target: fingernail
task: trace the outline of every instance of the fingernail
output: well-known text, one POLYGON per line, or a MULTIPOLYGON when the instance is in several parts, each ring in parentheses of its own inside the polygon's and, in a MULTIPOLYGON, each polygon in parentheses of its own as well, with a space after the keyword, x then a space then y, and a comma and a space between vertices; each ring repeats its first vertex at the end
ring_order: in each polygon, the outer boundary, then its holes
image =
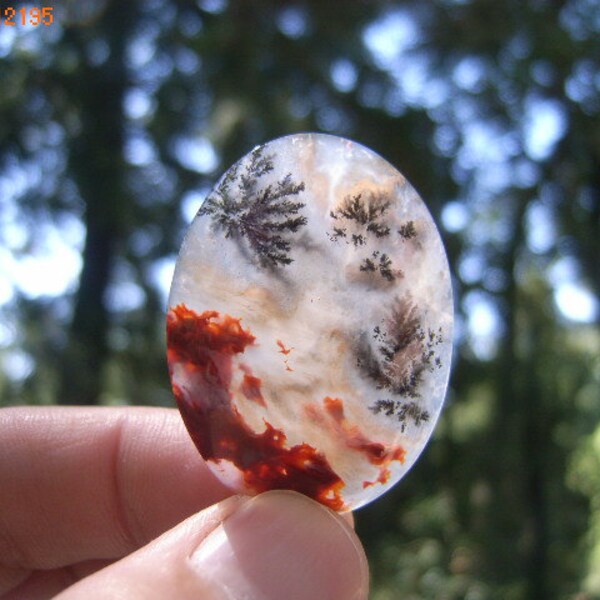
POLYGON ((256 600, 341 600, 365 600, 368 592, 368 568, 363 549, 351 527, 328 509, 297 493, 284 491, 273 491, 260 495, 245 503, 202 541, 190 557, 190 562, 201 578, 208 582, 222 598, 229 600, 247 599, 256 600))

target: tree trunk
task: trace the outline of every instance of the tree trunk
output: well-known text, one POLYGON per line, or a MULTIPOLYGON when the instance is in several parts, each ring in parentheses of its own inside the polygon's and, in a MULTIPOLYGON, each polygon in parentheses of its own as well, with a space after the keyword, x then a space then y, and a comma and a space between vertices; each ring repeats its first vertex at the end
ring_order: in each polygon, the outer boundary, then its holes
MULTIPOLYGON (((106 301, 106 295, 119 246, 124 234, 124 221, 129 202, 125 189, 125 167, 123 163, 124 131, 123 99, 128 85, 128 76, 125 63, 125 49, 134 20, 135 2, 110 2, 99 27, 109 35, 108 43, 110 50, 108 58, 98 66, 82 65, 67 84, 73 101, 80 103, 79 114, 82 130, 70 143, 70 166, 85 206, 84 221, 86 228, 86 239, 83 254, 83 263, 67 347, 62 360, 59 402, 66 404, 98 404, 103 385, 103 368, 108 352, 107 340, 110 317, 106 301)), ((68 36, 77 48, 79 56, 84 57, 90 52, 85 43, 90 39, 89 30, 69 31, 68 36)))

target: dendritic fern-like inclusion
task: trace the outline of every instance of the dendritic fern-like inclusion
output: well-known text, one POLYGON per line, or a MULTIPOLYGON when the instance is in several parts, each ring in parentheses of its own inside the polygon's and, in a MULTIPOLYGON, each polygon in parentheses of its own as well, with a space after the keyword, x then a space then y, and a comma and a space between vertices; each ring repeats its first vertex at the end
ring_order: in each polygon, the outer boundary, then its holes
POLYGON ((382 158, 357 143, 318 133, 283 137, 255 149, 228 170, 201 207, 182 246, 170 295, 167 323, 168 359, 174 393, 188 430, 204 459, 225 483, 238 492, 254 494, 271 489, 293 489, 339 511, 352 510, 373 500, 397 482, 416 460, 430 436, 443 402, 449 373, 452 332, 452 297, 448 264, 439 235, 428 210, 405 178, 382 158))

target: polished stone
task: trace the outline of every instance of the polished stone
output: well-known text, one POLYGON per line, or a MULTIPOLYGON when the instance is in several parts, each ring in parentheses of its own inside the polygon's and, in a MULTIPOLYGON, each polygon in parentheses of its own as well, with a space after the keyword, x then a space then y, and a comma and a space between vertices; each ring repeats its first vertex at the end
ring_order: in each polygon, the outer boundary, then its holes
POLYGON ((280 138, 255 149, 228 170, 204 202, 190 228, 181 249, 170 294, 167 323, 169 367, 173 389, 187 427, 202 456, 220 479, 237 492, 254 494, 270 489, 296 489, 340 512, 360 507, 385 492, 408 471, 429 439, 442 406, 448 380, 452 342, 452 295, 448 264, 440 236, 425 205, 405 178, 381 157, 355 142, 323 134, 299 134, 280 138))

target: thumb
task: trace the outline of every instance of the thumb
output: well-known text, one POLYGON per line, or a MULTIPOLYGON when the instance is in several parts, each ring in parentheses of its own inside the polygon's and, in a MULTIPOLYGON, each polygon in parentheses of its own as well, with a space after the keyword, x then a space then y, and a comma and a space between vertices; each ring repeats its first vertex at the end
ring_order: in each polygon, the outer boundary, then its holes
POLYGON ((167 598, 213 600, 326 600, 366 600, 368 592, 368 568, 363 549, 353 530, 340 516, 302 495, 286 491, 272 491, 253 498, 233 497, 191 517, 137 552, 79 582, 58 596, 61 600, 87 600, 99 598, 142 599, 147 600, 167 598))

